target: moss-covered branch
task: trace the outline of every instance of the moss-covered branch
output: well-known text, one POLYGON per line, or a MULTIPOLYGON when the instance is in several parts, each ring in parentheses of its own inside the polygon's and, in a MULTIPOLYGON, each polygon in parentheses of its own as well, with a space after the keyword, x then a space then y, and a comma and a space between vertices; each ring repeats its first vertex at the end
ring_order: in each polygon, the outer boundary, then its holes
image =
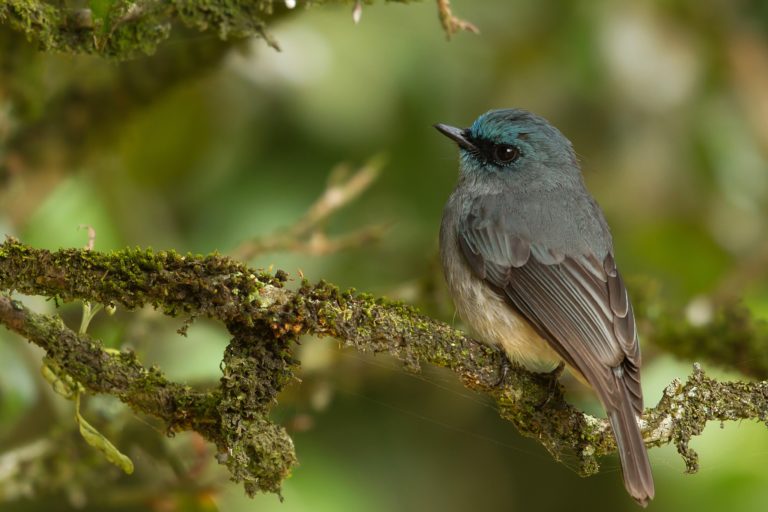
MULTIPOLYGON (((161 418, 170 430, 196 429, 219 447, 219 460, 227 464, 235 479, 245 482, 248 493, 259 490, 276 491, 295 462, 293 445, 283 429, 269 421, 268 414, 280 390, 294 377, 293 340, 304 334, 336 337, 346 345, 368 352, 388 352, 415 371, 424 363, 451 368, 468 388, 490 395, 497 403, 502 417, 514 423, 521 433, 539 440, 555 458, 576 452, 584 475, 598 471, 597 457, 614 451, 615 445, 606 422, 580 412, 565 401, 560 387, 547 376, 514 368, 501 386, 494 385, 501 360, 498 352, 472 340, 446 324, 423 316, 408 306, 349 291, 343 292, 323 282, 292 290, 285 287, 286 275, 279 271, 274 275, 259 273, 223 256, 182 256, 177 253, 127 250, 107 254, 83 250, 49 251, 31 248, 12 239, 0 245, 0 289, 36 295, 120 305, 130 309, 151 305, 170 315, 204 316, 221 321, 233 336, 223 358, 223 375, 219 387, 206 393, 195 393, 183 386, 169 382, 155 369, 145 370, 131 354, 112 355, 104 351, 99 342, 73 333, 58 320, 31 312, 7 297, 0 300, 0 322, 44 348, 52 360, 92 392, 112 393, 139 411, 161 418)), ((697 365, 686 383, 672 382, 658 405, 644 413, 646 442, 652 446, 674 442, 691 472, 697 468, 696 454, 688 447, 691 437, 701 433, 707 421, 754 419, 768 421, 768 383, 718 382, 707 377, 697 365)))
MULTIPOLYGON (((278 49, 278 44, 266 33, 267 21, 275 15, 289 11, 284 0, 101 0, 89 2, 89 8, 73 8, 50 3, 43 0, 6 0, 0 4, 0 23, 7 24, 13 29, 24 33, 29 40, 37 42, 43 51, 92 54, 121 59, 129 58, 139 54, 152 54, 161 42, 168 38, 175 23, 202 31, 213 31, 223 39, 257 35, 262 37, 272 46, 278 49)), ((439 0, 438 5, 440 20, 449 36, 460 29, 478 31, 474 26, 452 15, 448 2, 439 0)), ((345 0, 310 0, 305 4, 339 3, 345 0)), ((406 2, 409 0, 386 0, 393 2, 406 2)))
POLYGON ((273 0, 236 1, 224 0, 170 0, 166 1, 144 0, 103 0, 90 3, 90 8, 71 8, 51 4, 42 0, 8 0, 0 4, 0 21, 25 34, 29 39, 37 42, 43 51, 96 54, 109 57, 126 58, 142 53, 151 54, 160 43, 169 36, 172 24, 176 22, 201 30, 215 30, 222 38, 255 35, 265 36, 265 18, 273 13, 273 0))
POLYGON ((168 381, 157 368, 145 369, 131 352, 113 353, 106 351, 100 342, 68 329, 59 318, 33 313, 20 302, 5 296, 0 296, 0 317, 6 326, 47 351, 47 356, 75 380, 91 392, 111 394, 117 397, 137 411, 163 419, 168 428, 169 432, 192 429, 204 432, 213 424, 219 422, 215 405, 218 401, 207 394, 196 392, 185 386, 168 381))

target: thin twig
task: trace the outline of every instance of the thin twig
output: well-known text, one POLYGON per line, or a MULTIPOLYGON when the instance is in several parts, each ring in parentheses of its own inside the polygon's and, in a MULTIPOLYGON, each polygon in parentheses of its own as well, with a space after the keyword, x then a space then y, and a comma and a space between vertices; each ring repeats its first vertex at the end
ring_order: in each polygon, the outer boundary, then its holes
POLYGON ((267 236, 255 238, 244 242, 232 252, 233 257, 247 261, 262 254, 281 251, 301 252, 312 255, 325 255, 364 245, 377 240, 386 233, 387 227, 381 224, 364 227, 357 231, 336 237, 329 237, 325 231, 325 222, 336 212, 357 198, 370 187, 379 175, 383 164, 383 159, 379 157, 373 159, 352 173, 346 165, 337 166, 330 174, 327 186, 322 195, 313 203, 305 214, 290 227, 281 229, 267 236))
POLYGON ((479 29, 472 23, 454 15, 450 4, 450 0, 437 0, 438 13, 441 24, 446 34, 447 39, 451 39, 452 35, 461 30, 468 31, 476 34, 480 33, 479 29))

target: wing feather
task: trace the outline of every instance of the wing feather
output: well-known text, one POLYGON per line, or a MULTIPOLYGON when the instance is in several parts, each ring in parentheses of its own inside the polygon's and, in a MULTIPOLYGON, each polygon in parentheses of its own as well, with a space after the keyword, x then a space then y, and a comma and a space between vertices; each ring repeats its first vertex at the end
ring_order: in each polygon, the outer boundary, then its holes
POLYGON ((643 407, 639 376, 640 354, 632 308, 624 283, 617 269, 611 251, 602 258, 592 253, 568 255, 564 251, 532 243, 489 215, 487 209, 481 207, 472 210, 459 224, 459 244, 466 259, 475 274, 503 294, 510 305, 523 315, 562 358, 585 377, 598 392, 606 405, 618 405, 614 381, 620 375, 632 401, 632 409, 639 414, 643 407))

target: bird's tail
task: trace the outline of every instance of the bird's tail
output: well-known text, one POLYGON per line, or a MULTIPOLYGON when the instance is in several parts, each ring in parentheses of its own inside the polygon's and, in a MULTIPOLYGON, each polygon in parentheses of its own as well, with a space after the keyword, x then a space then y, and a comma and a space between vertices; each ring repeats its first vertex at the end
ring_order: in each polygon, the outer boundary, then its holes
POLYGON ((637 421, 629 391, 622 378, 617 375, 615 379, 619 393, 619 400, 614 401, 616 407, 607 407, 607 412, 616 440, 622 468, 625 487, 629 493, 638 504, 645 507, 654 496, 654 484, 647 452, 637 421))

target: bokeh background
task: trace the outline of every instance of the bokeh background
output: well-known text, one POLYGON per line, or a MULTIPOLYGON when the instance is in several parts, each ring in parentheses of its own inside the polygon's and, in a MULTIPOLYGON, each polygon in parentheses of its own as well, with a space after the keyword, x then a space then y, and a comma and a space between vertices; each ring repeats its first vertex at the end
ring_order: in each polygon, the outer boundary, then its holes
MULTIPOLYGON (((299 219, 325 188, 332 168, 342 161, 354 167, 382 153, 387 161, 378 180, 356 200, 333 216, 326 227, 330 237, 381 223, 389 227, 378 241, 326 255, 286 252, 261 253, 252 263, 405 300, 457 325, 437 267, 437 235, 442 206, 456 181, 456 149, 430 126, 438 121, 464 127, 488 108, 524 107, 547 117, 574 142, 589 187, 607 213, 623 274, 653 281, 657 295, 681 307, 680 322, 705 322, 711 301, 739 297, 757 317, 768 317, 768 242, 768 4, 761 1, 689 0, 627 1, 453 0, 454 10, 480 27, 481 35, 457 34, 448 44, 438 22, 434 2, 365 5, 360 25, 353 25, 349 5, 299 8, 270 25, 283 50, 279 54, 258 40, 224 44, 211 34, 177 30, 155 55, 120 64, 93 57, 40 54, 20 36, 0 27, 0 232, 48 249, 86 245, 87 234, 78 225, 93 226, 99 251, 140 245, 195 253, 230 252, 245 240, 267 236, 299 219)), ((0 331, 0 509, 21 511, 54 510, 390 511, 395 510, 638 510, 624 492, 616 458, 605 458, 600 475, 584 479, 498 418, 489 401, 462 388, 452 374, 433 369, 412 376, 392 360, 339 349, 335 340, 304 340, 302 380, 286 390, 275 414, 293 433, 301 465, 284 485, 284 502, 271 495, 249 499, 215 462, 211 448, 191 434, 165 439, 150 419, 136 417, 110 398, 89 398, 83 412, 138 465, 133 477, 123 476, 78 439, 71 404, 56 395, 39 375, 41 353, 5 330, 0 331)), ((764 425, 744 422, 710 426, 692 445, 700 454, 700 473, 688 476, 673 447, 651 450, 658 495, 649 510, 764 510, 768 503, 768 434, 764 425)), ((150 311, 98 316, 89 331, 116 348, 129 347, 176 379, 202 386, 216 381, 227 335, 220 326, 198 321, 185 339, 174 333, 182 324, 150 311)), ((646 343, 644 377, 646 402, 656 404, 666 383, 689 374, 691 366, 646 343)), ((576 390, 571 398, 583 408, 600 413, 592 396, 576 390)), ((80 305, 57 308, 71 326, 79 323, 80 305)), ((40 311, 55 312, 56 304, 41 299, 28 303, 40 311)), ((744 378, 712 368, 714 376, 744 378)))

